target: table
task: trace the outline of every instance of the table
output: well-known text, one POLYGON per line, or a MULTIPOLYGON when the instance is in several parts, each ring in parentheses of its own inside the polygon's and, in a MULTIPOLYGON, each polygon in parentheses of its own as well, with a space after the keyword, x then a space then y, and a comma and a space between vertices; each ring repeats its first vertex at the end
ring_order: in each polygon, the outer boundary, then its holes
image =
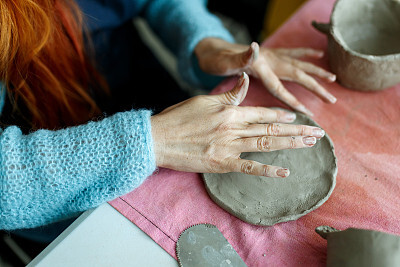
POLYGON ((157 266, 174 267, 178 266, 177 261, 167 253, 141 230, 113 208, 109 204, 105 203, 97 208, 85 212, 28 265, 39 267, 56 266, 60 267, 65 266, 128 266, 157 266))

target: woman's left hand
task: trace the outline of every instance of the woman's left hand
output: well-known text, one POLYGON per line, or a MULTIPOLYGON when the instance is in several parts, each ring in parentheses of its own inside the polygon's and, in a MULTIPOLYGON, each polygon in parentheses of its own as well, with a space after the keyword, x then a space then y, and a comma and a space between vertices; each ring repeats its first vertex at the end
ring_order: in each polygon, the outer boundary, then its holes
POLYGON ((280 80, 291 81, 295 82, 303 86, 318 96, 324 101, 330 103, 336 103, 336 98, 317 82, 311 75, 318 77, 330 82, 334 82, 337 76, 325 70, 310 63, 298 59, 304 57, 320 58, 324 55, 322 51, 308 48, 280 49, 261 48, 254 42, 249 46, 237 44, 233 44, 217 38, 205 38, 195 47, 195 53, 198 59, 200 68, 205 72, 211 74, 225 76, 246 72, 253 76, 261 80, 270 93, 285 103, 293 109, 309 115, 314 115, 284 87, 280 80))

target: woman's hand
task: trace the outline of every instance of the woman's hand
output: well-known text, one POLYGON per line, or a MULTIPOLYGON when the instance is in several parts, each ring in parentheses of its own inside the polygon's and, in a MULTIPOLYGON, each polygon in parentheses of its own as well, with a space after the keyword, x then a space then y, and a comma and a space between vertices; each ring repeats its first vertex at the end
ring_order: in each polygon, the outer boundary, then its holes
POLYGON ((327 103, 336 103, 336 98, 317 82, 310 74, 331 82, 335 81, 336 76, 315 65, 299 60, 299 58, 305 57, 320 58, 324 55, 322 51, 307 48, 285 49, 279 49, 259 48, 258 44, 253 42, 250 46, 229 43, 223 40, 215 38, 205 38, 195 47, 195 53, 198 59, 200 68, 205 72, 211 74, 224 76, 229 75, 239 74, 244 71, 261 80, 269 92, 292 108, 305 114, 312 115, 312 113, 291 94, 283 85, 280 80, 291 81, 298 83, 314 93, 327 103))
POLYGON ((244 72, 232 90, 219 95, 194 97, 168 108, 159 114, 152 116, 151 121, 157 166, 183 171, 213 173, 242 172, 247 174, 271 177, 287 177, 290 173, 288 169, 277 166, 271 166, 248 160, 244 160, 239 157, 242 152, 266 152, 284 149, 312 147, 318 139, 324 136, 324 131, 318 127, 284 124, 295 121, 295 114, 279 110, 273 110, 261 107, 238 107, 246 95, 249 83, 249 78, 244 72))

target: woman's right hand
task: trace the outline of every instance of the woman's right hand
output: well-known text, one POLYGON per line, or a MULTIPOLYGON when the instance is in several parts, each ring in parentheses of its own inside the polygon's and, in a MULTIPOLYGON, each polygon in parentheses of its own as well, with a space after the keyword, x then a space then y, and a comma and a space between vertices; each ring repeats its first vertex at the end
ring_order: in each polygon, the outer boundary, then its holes
POLYGON ((151 118, 152 132, 157 166, 181 171, 215 173, 240 172, 248 174, 270 177, 286 177, 291 173, 288 169, 277 166, 266 165, 253 161, 241 159, 239 155, 243 152, 267 152, 276 150, 312 147, 325 133, 321 128, 309 126, 286 124, 294 121, 296 117, 294 113, 278 110, 274 110, 262 107, 242 107, 238 106, 245 98, 249 83, 249 77, 244 72, 233 89, 220 95, 208 96, 197 96, 170 107, 151 118))

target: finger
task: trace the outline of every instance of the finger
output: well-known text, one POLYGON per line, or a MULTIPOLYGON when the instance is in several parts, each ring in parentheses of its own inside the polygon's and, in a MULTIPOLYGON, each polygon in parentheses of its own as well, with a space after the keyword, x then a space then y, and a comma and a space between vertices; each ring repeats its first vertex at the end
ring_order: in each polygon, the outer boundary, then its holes
POLYGON ((292 108, 298 111, 313 117, 313 113, 309 110, 294 97, 283 85, 278 78, 274 73, 268 66, 262 65, 260 68, 256 69, 257 74, 261 79, 264 85, 269 91, 273 95, 285 103, 292 108))
POLYGON ((242 69, 246 67, 251 65, 258 57, 259 53, 259 46, 256 42, 252 42, 248 50, 238 54, 233 55, 233 61, 234 63, 233 68, 240 69, 242 69))
POLYGON ((299 136, 283 137, 261 136, 262 137, 243 138, 235 140, 236 149, 240 152, 269 152, 278 150, 289 149, 295 149, 302 148, 311 147, 315 145, 317 140, 314 136, 299 136))
POLYGON ((309 48, 279 48, 274 50, 281 55, 285 55, 290 57, 299 58, 305 57, 318 58, 322 58, 324 54, 325 53, 321 50, 309 48))
POLYGON ((336 75, 321 68, 313 64, 295 59, 288 57, 284 57, 284 59, 288 61, 291 65, 295 66, 307 73, 312 74, 318 77, 325 79, 330 82, 334 82, 336 79, 336 75))
POLYGON ((284 124, 276 123, 270 123, 268 124, 251 124, 245 127, 241 136, 244 137, 268 136, 312 136, 317 138, 321 138, 325 135, 325 131, 318 127, 303 125, 284 124))
POLYGON ((221 104, 231 105, 235 105, 237 106, 243 101, 246 96, 248 90, 249 82, 249 78, 248 76, 244 71, 241 76, 238 80, 234 88, 229 91, 222 94, 218 95, 215 96, 221 104))
POLYGON ((221 59, 221 57, 217 59, 213 59, 214 61, 218 61, 218 63, 214 63, 214 65, 219 66, 224 66, 218 68, 217 67, 218 71, 211 71, 213 74, 226 76, 233 75, 240 73, 246 70, 250 66, 252 65, 254 61, 258 58, 259 54, 259 46, 255 41, 249 46, 245 46, 244 45, 245 49, 239 48, 238 49, 243 52, 237 52, 237 50, 233 51, 229 53, 225 53, 221 59))
POLYGON ((275 122, 288 123, 292 122, 297 118, 295 113, 277 109, 272 109, 261 107, 239 107, 240 112, 241 110, 242 118, 243 122, 250 123, 250 124, 257 123, 271 123, 275 122))
POLYGON ((289 169, 284 168, 277 166, 268 165, 262 164, 258 162, 248 160, 238 159, 233 159, 228 163, 230 171, 234 172, 238 172, 250 175, 262 176, 269 177, 278 178, 282 178, 289 177, 290 173, 289 169))
POLYGON ((331 94, 315 80, 315 79, 308 75, 303 71, 289 64, 285 70, 287 77, 282 77, 282 79, 287 80, 293 81, 300 84, 311 91, 322 99, 326 102, 334 103, 338 100, 331 94))

